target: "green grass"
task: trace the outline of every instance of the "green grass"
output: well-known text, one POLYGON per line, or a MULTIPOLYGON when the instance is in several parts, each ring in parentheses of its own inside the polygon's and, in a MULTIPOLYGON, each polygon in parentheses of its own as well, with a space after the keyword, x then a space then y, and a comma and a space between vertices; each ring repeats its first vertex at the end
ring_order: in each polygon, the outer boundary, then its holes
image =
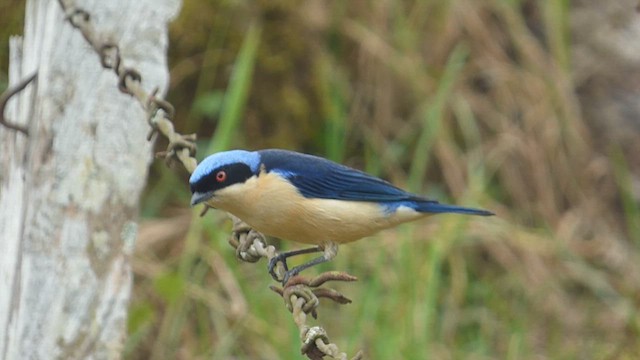
MULTIPOLYGON (((331 339, 350 355, 363 348, 370 359, 425 359, 632 358, 639 348, 638 313, 633 309, 639 290, 633 275, 638 271, 638 205, 633 201, 630 170, 622 152, 613 152, 607 163, 614 175, 597 180, 587 171, 600 154, 590 144, 571 84, 569 2, 543 2, 539 10, 548 48, 531 32, 520 9, 523 2, 498 0, 483 2, 422 0, 384 4, 324 3, 313 9, 281 3, 246 3, 187 2, 173 30, 175 49, 173 103, 191 110, 181 128, 194 129, 200 136, 199 157, 228 148, 273 146, 314 152, 383 177, 405 188, 448 202, 493 209, 499 216, 488 218, 442 215, 394 229, 340 248, 339 258, 307 273, 338 269, 357 275, 358 283, 332 285, 355 301, 346 307, 322 302, 318 320, 309 320, 326 328, 331 339), (617 194, 613 205, 600 180, 617 194), (617 214, 615 200, 623 206, 617 214)), ((171 170, 157 170, 143 205, 146 218, 165 217, 159 224, 149 220, 142 227, 160 227, 164 221, 184 231, 172 238, 140 249, 135 260, 136 278, 125 357, 129 358, 300 359, 298 330, 279 297, 267 288, 273 284, 263 261, 256 264, 240 263, 226 242, 231 228, 224 214, 212 210, 202 219, 187 208, 188 185, 171 170)), ((295 244, 275 240, 279 249, 294 248, 295 244)))
POLYGON ((208 154, 228 149, 232 146, 232 142, 236 137, 237 129, 241 121, 251 83, 254 66, 257 54, 257 49, 260 43, 260 29, 258 25, 252 25, 249 29, 246 37, 241 48, 230 79, 230 84, 224 97, 220 119, 216 131, 207 148, 206 153, 208 154))
POLYGON ((320 61, 318 66, 320 75, 320 86, 321 96, 323 100, 323 108, 325 116, 325 132, 323 137, 325 141, 325 156, 333 161, 342 162, 345 156, 346 147, 348 116, 348 106, 345 94, 348 84, 345 84, 344 75, 336 70, 337 64, 331 62, 331 60, 326 57, 320 61))

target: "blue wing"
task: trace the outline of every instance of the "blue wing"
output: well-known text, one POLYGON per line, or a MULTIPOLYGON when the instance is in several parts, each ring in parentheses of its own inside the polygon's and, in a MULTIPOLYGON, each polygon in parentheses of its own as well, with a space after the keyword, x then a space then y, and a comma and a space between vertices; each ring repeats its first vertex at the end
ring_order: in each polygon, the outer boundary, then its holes
POLYGON ((493 215, 490 211, 465 207, 443 204, 405 191, 383 180, 365 173, 333 162, 323 158, 289 151, 272 149, 259 151, 261 162, 266 168, 266 170, 276 172, 285 177, 298 188, 302 195, 308 198, 316 198, 376 202, 381 203, 386 210, 391 212, 399 206, 406 206, 425 213, 455 213, 486 216, 493 215))
POLYGON ((286 178, 298 188, 302 195, 308 198, 315 198, 379 202, 391 202, 406 201, 435 202, 404 191, 383 180, 360 171, 341 165, 320 157, 283 150, 273 150, 260 150, 261 161, 265 166, 267 171, 277 172, 286 178))

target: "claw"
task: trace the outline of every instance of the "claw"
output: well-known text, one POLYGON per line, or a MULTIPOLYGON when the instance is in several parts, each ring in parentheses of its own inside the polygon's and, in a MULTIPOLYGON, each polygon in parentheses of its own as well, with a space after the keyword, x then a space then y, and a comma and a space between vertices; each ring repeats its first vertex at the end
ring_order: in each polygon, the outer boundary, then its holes
POLYGON ((284 278, 282 281, 282 285, 286 284, 286 280, 288 280, 292 275, 288 275, 289 271, 288 266, 286 260, 286 253, 279 253, 274 257, 269 260, 268 267, 268 271, 271 276, 275 280, 279 282, 281 281, 278 277, 275 271, 277 266, 278 262, 281 262, 285 271, 284 278))
POLYGON ((304 264, 295 267, 289 270, 286 261, 287 258, 299 255, 318 252, 323 250, 323 247, 315 246, 314 247, 279 253, 274 257, 269 260, 268 269, 273 279, 285 285, 290 278, 299 274, 303 270, 307 268, 326 261, 330 259, 325 256, 314 259, 304 264), (275 273, 275 268, 278 262, 281 262, 285 271, 282 282, 275 273))
MULTIPOLYGON (((293 277, 298 275, 300 271, 298 268, 294 268, 290 270, 286 269, 286 266, 285 268, 285 272, 283 278, 281 282, 284 287, 287 283, 288 283, 289 279, 293 277)), ((277 281, 279 280, 277 279, 273 278, 277 281)))

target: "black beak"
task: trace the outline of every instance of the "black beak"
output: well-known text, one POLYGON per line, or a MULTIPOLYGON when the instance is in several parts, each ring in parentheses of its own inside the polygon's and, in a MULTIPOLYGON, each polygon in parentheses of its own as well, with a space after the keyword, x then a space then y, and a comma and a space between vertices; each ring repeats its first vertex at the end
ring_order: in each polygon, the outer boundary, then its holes
POLYGON ((208 200, 214 196, 212 192, 207 192, 203 193, 199 192, 195 192, 192 196, 191 201, 191 206, 195 206, 196 205, 204 202, 208 200))

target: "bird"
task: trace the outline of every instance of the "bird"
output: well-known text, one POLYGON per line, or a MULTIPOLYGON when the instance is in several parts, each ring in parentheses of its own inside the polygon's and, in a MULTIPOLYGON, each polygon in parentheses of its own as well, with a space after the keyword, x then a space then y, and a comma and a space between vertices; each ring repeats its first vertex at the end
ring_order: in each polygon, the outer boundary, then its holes
POLYGON ((317 156, 281 149, 266 149, 257 151, 233 150, 220 152, 210 155, 201 161, 190 176, 191 206, 201 204, 227 212, 242 220, 255 230, 269 236, 305 244, 309 244, 313 247, 280 253, 269 261, 268 270, 272 277, 284 285, 292 277, 312 266, 332 260, 338 254, 338 245, 352 242, 374 234, 379 231, 435 214, 449 213, 486 216, 495 215, 487 210, 445 204, 401 189, 384 180, 356 169, 317 156), (294 255, 322 252, 321 256, 290 269, 285 260, 294 255), (282 279, 278 278, 274 270, 278 262, 282 262, 285 272, 282 279))

